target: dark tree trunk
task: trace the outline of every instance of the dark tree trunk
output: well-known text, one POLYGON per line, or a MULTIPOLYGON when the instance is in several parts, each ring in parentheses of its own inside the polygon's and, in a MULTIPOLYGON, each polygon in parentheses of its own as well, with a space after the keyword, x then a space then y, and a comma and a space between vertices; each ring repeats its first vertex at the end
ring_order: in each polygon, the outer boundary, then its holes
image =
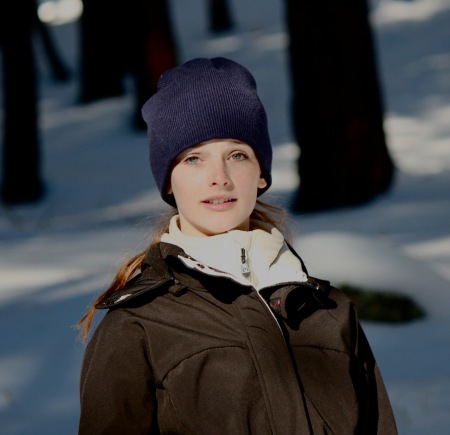
POLYGON ((157 82, 161 74, 167 69, 177 64, 177 48, 172 30, 169 7, 167 0, 152 1, 148 0, 134 0, 127 2, 116 0, 84 0, 84 11, 80 21, 81 41, 81 89, 80 102, 85 103, 100 99, 125 94, 124 78, 128 73, 133 77, 136 97, 134 120, 137 127, 145 127, 140 112, 142 105, 156 90, 157 82))
POLYGON ((233 19, 232 21, 229 5, 229 0, 207 0, 208 4, 208 10, 209 30, 214 33, 217 33, 229 30, 233 27, 233 19))
MULTIPOLYGON (((168 69, 177 65, 178 59, 177 47, 172 29, 172 26, 168 0, 160 0, 152 2, 147 0, 140 16, 140 21, 139 28, 136 28, 135 40, 138 41, 135 51, 130 62, 132 71, 135 77, 136 87, 136 107, 134 119, 136 127, 146 129, 146 125, 142 119, 141 108, 148 98, 156 92, 157 88, 157 83, 162 73, 168 69)), ((133 17, 130 21, 131 28, 137 17, 133 17)))
POLYGON ((3 161, 1 191, 2 201, 9 204, 28 202, 40 199, 43 193, 43 186, 40 174, 40 154, 38 121, 36 71, 32 43, 32 35, 36 12, 34 0, 29 0, 24 2, 2 2, 0 13, 1 37, 3 56, 4 129, 3 140, 3 161))
POLYGON ((300 148, 298 167, 300 184, 293 206, 294 211, 303 212, 349 206, 365 202, 388 189, 393 182, 394 166, 387 149, 383 125, 383 107, 377 71, 376 57, 368 15, 366 0, 324 1, 307 0, 303 1, 286 0, 287 27, 290 39, 289 52, 292 86, 292 116, 295 138, 300 148))
POLYGON ((125 92, 122 81, 124 72, 126 68, 124 61, 125 42, 128 36, 127 29, 121 19, 121 2, 116 0, 83 0, 83 12, 79 21, 80 33, 81 92, 80 97, 81 102, 85 103, 109 97, 121 95, 125 92))

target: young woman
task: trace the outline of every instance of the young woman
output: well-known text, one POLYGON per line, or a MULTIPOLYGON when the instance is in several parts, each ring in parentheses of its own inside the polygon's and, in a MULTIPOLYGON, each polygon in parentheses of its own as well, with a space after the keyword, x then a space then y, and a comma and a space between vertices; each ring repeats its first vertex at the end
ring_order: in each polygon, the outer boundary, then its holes
POLYGON ((88 344, 81 373, 81 412, 79 431, 80 435, 119 434, 257 434, 396 434, 396 428, 389 400, 376 363, 350 300, 327 282, 309 276, 300 258, 285 238, 283 226, 284 212, 256 199, 270 187, 272 152, 265 111, 257 95, 254 77, 242 66, 226 58, 192 60, 168 71, 160 78, 158 92, 149 99, 142 110, 148 129, 152 173, 163 200, 175 208, 173 215, 147 250, 128 261, 118 273, 111 285, 95 302, 79 324, 87 340, 95 310, 108 309, 88 344))

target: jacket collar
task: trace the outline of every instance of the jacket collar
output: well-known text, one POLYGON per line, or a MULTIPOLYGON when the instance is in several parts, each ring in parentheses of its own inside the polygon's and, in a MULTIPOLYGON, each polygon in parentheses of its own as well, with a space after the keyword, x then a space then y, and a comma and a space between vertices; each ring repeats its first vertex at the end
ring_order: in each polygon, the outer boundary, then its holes
MULTIPOLYGON (((171 259, 178 259, 178 256, 187 256, 180 247, 168 243, 160 242, 151 247, 146 253, 140 273, 130 280, 122 290, 115 292, 95 307, 99 309, 106 309, 119 306, 145 293, 149 294, 162 289, 177 294, 187 286, 178 280, 169 266, 171 259)), ((285 319, 295 317, 302 313, 319 308, 325 308, 328 304, 328 296, 330 289, 329 282, 308 276, 308 280, 298 285, 282 286, 269 296, 269 304, 276 313, 285 319)), ((302 261, 292 246, 288 245, 290 250, 302 261)))
POLYGON ((130 280, 123 289, 115 292, 95 306, 98 309, 108 309, 122 304, 142 294, 154 291, 163 287, 167 286, 168 291, 177 292, 184 286, 177 281, 165 260, 170 256, 176 257, 184 254, 183 250, 177 246, 161 242, 154 245, 147 251, 141 268, 141 272, 130 280))

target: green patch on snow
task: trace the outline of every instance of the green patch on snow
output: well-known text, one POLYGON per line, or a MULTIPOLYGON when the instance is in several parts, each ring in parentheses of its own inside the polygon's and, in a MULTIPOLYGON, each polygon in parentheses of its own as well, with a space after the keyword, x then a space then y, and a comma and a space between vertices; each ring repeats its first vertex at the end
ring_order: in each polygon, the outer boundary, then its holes
POLYGON ((358 288, 351 285, 344 285, 339 288, 350 297, 356 306, 360 319, 393 323, 401 323, 419 319, 425 317, 425 311, 410 297, 393 292, 373 290, 358 288))

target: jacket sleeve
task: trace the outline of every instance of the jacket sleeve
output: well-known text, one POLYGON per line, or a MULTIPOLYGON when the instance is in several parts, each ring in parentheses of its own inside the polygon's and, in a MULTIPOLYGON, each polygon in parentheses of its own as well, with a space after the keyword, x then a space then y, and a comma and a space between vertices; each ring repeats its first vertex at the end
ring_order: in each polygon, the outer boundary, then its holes
POLYGON ((308 316, 302 319, 298 325, 294 323, 286 324, 289 338, 307 403, 310 420, 314 433, 325 433, 371 435, 396 435, 397 431, 389 399, 375 359, 361 325, 354 305, 350 298, 342 292, 332 287, 329 294, 329 299, 323 302, 323 308, 318 309, 308 316))
POLYGON ((357 433, 379 435, 393 435, 397 434, 397 429, 390 401, 379 368, 365 334, 359 321, 355 308, 353 307, 354 330, 356 331, 354 344, 355 346, 355 358, 354 371, 355 385, 359 399, 363 412, 360 421, 360 429, 357 433))
POLYGON ((86 349, 82 365, 80 385, 80 404, 81 410, 78 435, 125 434, 129 435, 140 434, 159 434, 155 415, 156 407, 155 390, 153 376, 149 361, 147 338, 138 320, 127 315, 125 310, 120 309, 107 313, 97 328, 86 349))

